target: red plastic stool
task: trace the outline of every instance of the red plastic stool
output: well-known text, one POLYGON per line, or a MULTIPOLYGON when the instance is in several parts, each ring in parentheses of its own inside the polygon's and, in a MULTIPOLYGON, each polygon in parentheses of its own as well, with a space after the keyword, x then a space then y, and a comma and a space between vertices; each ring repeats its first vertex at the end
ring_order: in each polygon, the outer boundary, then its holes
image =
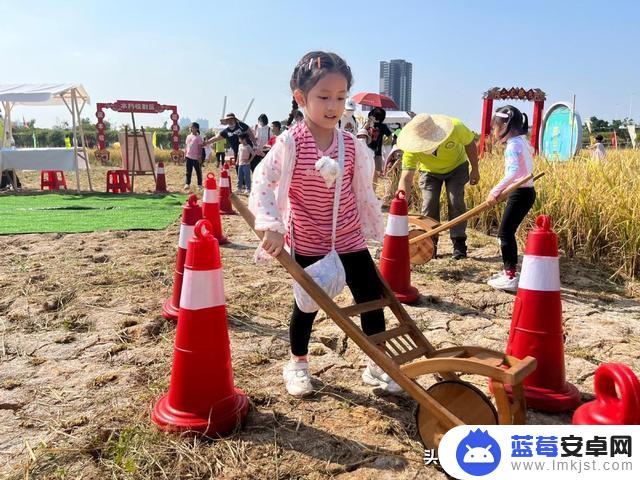
POLYGON ((126 170, 108 170, 106 177, 106 192, 119 193, 124 193, 132 191, 129 177, 129 172, 126 170))
POLYGON ((40 186, 41 190, 45 190, 45 186, 49 190, 60 190, 60 187, 63 187, 66 191, 67 187, 64 172, 60 170, 41 170, 41 175, 40 186))

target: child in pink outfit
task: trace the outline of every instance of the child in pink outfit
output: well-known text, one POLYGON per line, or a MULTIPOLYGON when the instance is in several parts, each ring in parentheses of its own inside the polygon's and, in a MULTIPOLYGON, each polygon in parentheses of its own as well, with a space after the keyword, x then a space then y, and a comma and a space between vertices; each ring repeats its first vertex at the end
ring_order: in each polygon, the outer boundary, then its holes
MULTIPOLYGON (((513 106, 506 106, 497 110, 492 120, 492 134, 499 142, 506 143, 504 156, 505 162, 505 173, 503 177, 488 195, 487 200, 490 204, 495 204, 502 191, 518 180, 533 172, 533 160, 530 148, 525 135, 528 130, 528 117, 513 106)), ((517 229, 533 206, 536 196, 532 179, 522 186, 509 194, 504 214, 499 229, 498 236, 500 241, 504 270, 491 278, 487 283, 494 288, 509 291, 517 291, 519 276, 517 272, 518 254, 516 236, 517 229)))
MULTIPOLYGON (((347 283, 357 304, 382 298, 382 286, 366 244, 367 239, 383 240, 383 222, 379 202, 372 188, 373 162, 371 151, 351 134, 335 128, 345 109, 345 102, 352 80, 351 71, 342 58, 332 53, 311 52, 304 56, 295 68, 290 83, 294 97, 293 108, 304 107, 304 120, 278 137, 269 153, 255 170, 249 206, 255 215, 255 229, 264 232, 263 241, 256 254, 256 259, 278 255, 286 244, 295 260, 304 268, 323 258, 332 249, 333 215, 334 196, 339 198, 335 242, 335 249, 345 269, 347 283), (321 164, 339 165, 339 142, 342 146, 344 166, 339 174, 340 182, 331 177, 331 169, 322 170, 321 164), (339 182, 341 186, 336 196, 336 186, 339 182)), ((287 390, 293 396, 304 396, 313 392, 308 366, 308 346, 316 312, 304 313, 294 301, 290 325, 291 358, 282 371, 287 390)), ((398 392, 402 389, 383 371, 370 360, 362 376, 364 382, 391 392, 398 392)), ((377 310, 361 314, 361 325, 365 334, 372 335, 386 330, 383 310, 377 310)))

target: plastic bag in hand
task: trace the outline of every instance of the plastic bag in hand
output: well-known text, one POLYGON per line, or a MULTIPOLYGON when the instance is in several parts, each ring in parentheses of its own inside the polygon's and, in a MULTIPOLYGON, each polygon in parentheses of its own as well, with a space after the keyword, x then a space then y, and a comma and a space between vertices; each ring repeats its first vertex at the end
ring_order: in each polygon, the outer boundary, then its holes
MULTIPOLYGON (((346 284, 346 274, 342 263, 336 251, 333 250, 320 260, 305 268, 305 270, 325 293, 333 299, 343 290, 346 284)), ((299 308, 302 312, 311 313, 320 309, 315 301, 298 282, 294 282, 294 297, 299 308)))

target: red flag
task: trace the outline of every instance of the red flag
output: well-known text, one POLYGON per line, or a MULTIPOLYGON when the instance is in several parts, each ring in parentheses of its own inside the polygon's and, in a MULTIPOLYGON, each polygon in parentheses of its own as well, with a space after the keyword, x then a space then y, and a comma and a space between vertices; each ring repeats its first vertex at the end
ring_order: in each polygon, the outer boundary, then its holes
POLYGON ((611 138, 611 144, 612 148, 617 149, 618 147, 618 141, 616 131, 615 133, 615 129, 612 133, 611 138))

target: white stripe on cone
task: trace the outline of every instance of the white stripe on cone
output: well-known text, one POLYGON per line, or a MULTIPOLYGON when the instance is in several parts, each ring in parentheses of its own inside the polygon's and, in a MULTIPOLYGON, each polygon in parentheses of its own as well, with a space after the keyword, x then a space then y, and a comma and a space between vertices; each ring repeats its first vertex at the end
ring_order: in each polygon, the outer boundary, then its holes
POLYGON ((181 224, 180 229, 179 241, 178 243, 179 247, 186 250, 187 248, 188 242, 194 235, 194 230, 195 226, 185 225, 187 224, 181 224))
POLYGON ((203 197, 203 203, 219 203, 219 191, 216 189, 205 189, 203 197))
POLYGON ((389 214, 388 216, 385 234, 391 236, 408 236, 409 227, 408 224, 408 216, 400 216, 389 214))
POLYGON ((559 259, 556 257, 548 257, 528 255, 524 255, 519 282, 518 287, 529 290, 540 291, 560 291, 559 259))
POLYGON ((196 310, 220 306, 225 304, 222 269, 201 271, 185 268, 184 273, 180 302, 180 308, 191 310, 196 310))
POLYGON ((165 172, 163 167, 158 167, 157 172, 157 174, 164 174, 165 172))
POLYGON ((221 178, 220 181, 220 186, 223 187, 230 187, 230 182, 229 178, 221 178))

